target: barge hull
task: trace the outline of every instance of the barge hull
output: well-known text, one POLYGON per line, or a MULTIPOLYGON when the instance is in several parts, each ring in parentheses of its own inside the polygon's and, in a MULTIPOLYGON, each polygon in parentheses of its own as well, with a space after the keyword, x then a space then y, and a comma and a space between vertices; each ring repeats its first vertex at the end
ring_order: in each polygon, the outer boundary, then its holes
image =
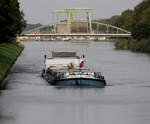
POLYGON ((54 85, 59 86, 83 86, 98 87, 102 87, 106 86, 106 84, 105 80, 101 80, 91 79, 66 79, 68 80, 64 79, 66 80, 55 80, 54 85))

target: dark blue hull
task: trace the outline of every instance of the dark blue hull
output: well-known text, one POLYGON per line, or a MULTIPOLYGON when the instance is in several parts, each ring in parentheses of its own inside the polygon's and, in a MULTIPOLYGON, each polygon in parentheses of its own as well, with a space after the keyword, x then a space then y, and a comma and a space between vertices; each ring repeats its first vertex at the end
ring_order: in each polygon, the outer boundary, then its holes
POLYGON ((89 79, 85 78, 87 79, 83 78, 76 78, 74 79, 68 79, 56 80, 54 81, 54 85, 59 86, 83 86, 98 87, 102 87, 106 86, 106 84, 105 80, 93 79, 89 79))

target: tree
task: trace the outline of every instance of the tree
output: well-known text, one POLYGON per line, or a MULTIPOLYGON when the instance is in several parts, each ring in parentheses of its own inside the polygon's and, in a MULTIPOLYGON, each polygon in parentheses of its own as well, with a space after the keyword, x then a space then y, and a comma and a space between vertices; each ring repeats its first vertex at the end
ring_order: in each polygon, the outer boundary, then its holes
POLYGON ((0 40, 4 42, 12 41, 12 40, 16 38, 16 36, 20 34, 23 30, 26 25, 26 21, 24 19, 24 15, 22 11, 20 11, 20 8, 18 0, 0 0, 0 27, 1 25, 0 30, 0 40))
POLYGON ((140 40, 140 39, 147 38, 150 36, 150 0, 144 0, 144 1, 140 3, 140 4, 135 7, 133 15, 133 19, 131 31, 132 31, 133 38, 140 40))

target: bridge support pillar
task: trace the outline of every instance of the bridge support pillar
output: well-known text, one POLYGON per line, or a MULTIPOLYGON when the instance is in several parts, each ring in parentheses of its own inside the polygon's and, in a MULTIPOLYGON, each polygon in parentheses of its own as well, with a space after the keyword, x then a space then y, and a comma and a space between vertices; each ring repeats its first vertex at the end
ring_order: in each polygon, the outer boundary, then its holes
POLYGON ((117 29, 117 33, 116 31, 117 35, 119 31, 118 32, 118 28, 117 29))
POLYGON ((89 26, 89 33, 92 33, 92 19, 91 12, 86 13, 88 14, 88 18, 89 26))
POLYGON ((98 35, 98 23, 97 26, 97 32, 96 32, 98 35))
POLYGON ((75 18, 75 13, 71 13, 71 19, 74 20, 75 20, 76 16, 75 18))
POLYGON ((69 35, 70 32, 70 21, 71 13, 69 13, 71 12, 67 13, 67 31, 69 35))
POLYGON ((57 24, 58 16, 55 12, 54 19, 54 33, 57 33, 57 24))
POLYGON ((108 26, 107 25, 107 35, 109 32, 108 26))

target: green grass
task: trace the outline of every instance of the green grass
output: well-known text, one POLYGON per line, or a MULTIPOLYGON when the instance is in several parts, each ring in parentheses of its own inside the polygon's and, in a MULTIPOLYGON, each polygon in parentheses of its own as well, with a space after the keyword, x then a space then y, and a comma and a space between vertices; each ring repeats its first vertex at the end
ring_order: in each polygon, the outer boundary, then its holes
POLYGON ((17 57, 20 53, 24 47, 22 44, 7 43, 4 43, 0 44, 0 82, 1 82, 9 68, 10 68, 16 59, 17 57))

